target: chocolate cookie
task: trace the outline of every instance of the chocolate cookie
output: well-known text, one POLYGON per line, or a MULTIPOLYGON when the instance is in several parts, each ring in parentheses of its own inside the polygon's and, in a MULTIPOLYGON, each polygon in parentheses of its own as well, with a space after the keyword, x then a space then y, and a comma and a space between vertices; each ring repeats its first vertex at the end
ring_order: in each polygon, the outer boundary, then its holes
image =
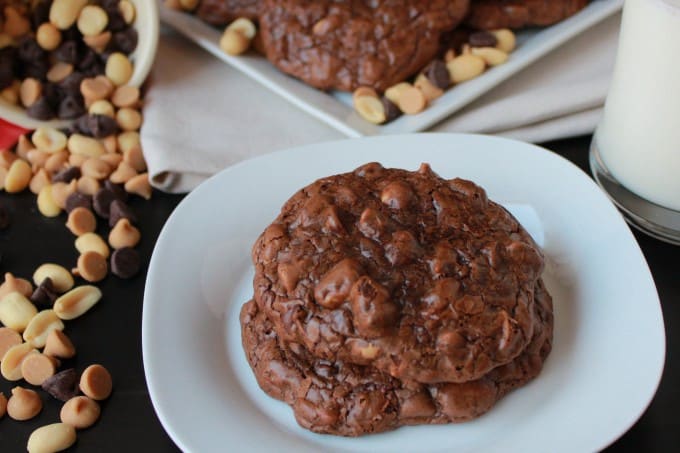
POLYGON ((461 21, 467 12, 469 0, 350 0, 341 2, 330 0, 264 0, 260 22, 260 31, 267 57, 282 71, 320 89, 336 89, 349 91, 361 86, 369 86, 381 91, 408 78, 424 67, 437 53, 440 34, 453 28, 461 21))
POLYGON ((373 366, 399 379, 425 383, 464 382, 478 378, 517 357, 532 338, 534 287, 543 269, 543 256, 528 234, 504 208, 487 199, 484 189, 462 179, 443 180, 425 164, 416 172, 385 168, 373 162, 348 173, 321 179, 296 193, 283 207, 281 213, 256 242, 251 253, 255 267, 254 300, 272 322, 282 341, 301 344, 317 358, 373 366))
POLYGON ((508 392, 528 382, 539 374, 545 359, 551 350, 553 322, 551 299, 540 281, 536 289, 535 317, 537 321, 532 340, 520 356, 508 364, 497 368, 478 380, 456 384, 452 383, 427 385, 407 384, 369 366, 354 365, 340 362, 336 363, 315 359, 298 344, 283 345, 276 335, 274 326, 252 300, 243 306, 241 314, 242 338, 248 360, 262 389, 270 395, 291 405, 298 423, 313 432, 354 436, 391 430, 403 425, 436 424, 467 421, 483 414, 508 392))
POLYGON ((472 0, 469 14, 465 21, 467 25, 475 28, 488 30, 502 28, 511 28, 516 29, 531 26, 545 26, 553 24, 573 15, 586 6, 590 0, 472 0))
POLYGON ((251 19, 257 19, 262 5, 262 0, 202 0, 196 11, 196 15, 202 20, 213 25, 219 26, 223 26, 238 18, 243 17, 251 19))

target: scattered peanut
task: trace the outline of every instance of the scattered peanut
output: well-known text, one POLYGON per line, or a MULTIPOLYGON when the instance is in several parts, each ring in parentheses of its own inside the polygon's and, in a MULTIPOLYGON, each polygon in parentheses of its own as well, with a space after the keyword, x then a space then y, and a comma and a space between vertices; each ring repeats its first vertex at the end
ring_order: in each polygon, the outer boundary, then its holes
POLYGON ((471 51, 473 55, 479 56, 485 61, 487 65, 492 66, 497 66, 504 63, 508 60, 508 54, 505 52, 494 47, 473 47, 471 51))
POLYGON ((64 320, 69 320, 74 319, 82 315, 90 309, 101 299, 102 295, 101 291, 97 287, 89 285, 83 285, 75 288, 60 297, 55 302, 53 308, 58 317, 64 320))
POLYGON ((448 69, 453 83, 461 83, 472 79, 483 73, 486 65, 484 59, 478 56, 470 54, 464 54, 455 58, 446 64, 448 69))
POLYGON ((68 149, 71 153, 78 154, 90 157, 98 157, 105 153, 105 150, 102 144, 98 141, 96 139, 79 134, 73 134, 68 138, 67 145, 68 149))
POLYGON ((411 88, 410 84, 406 82, 402 82, 388 88, 385 92, 385 97, 393 103, 399 106, 399 100, 403 91, 407 90, 411 88))
POLYGON ((108 23, 108 15, 104 9, 95 5, 87 5, 81 9, 77 22, 77 26, 80 32, 85 36, 92 36, 97 35, 104 31, 108 23))
POLYGON ((52 309, 48 309, 40 312, 33 317, 27 326, 23 333, 23 339, 34 347, 37 348, 43 348, 46 343, 46 339, 52 330, 64 330, 64 324, 52 309))
POLYGON ((15 420, 22 421, 28 420, 36 416, 42 409, 42 401, 37 393, 32 390, 19 387, 15 387, 11 390, 12 394, 7 403, 7 412, 10 417, 15 420))
POLYGON ((21 369, 21 364, 27 355, 37 353, 37 350, 27 343, 21 343, 10 348, 4 355, 0 364, 0 374, 6 379, 10 381, 17 381, 22 378, 21 369))
POLYGON ((83 254, 89 251, 93 251, 98 253, 108 259, 110 252, 109 248, 104 240, 100 236, 95 233, 86 233, 78 237, 75 241, 75 247, 79 253, 83 254))
POLYGON ((80 88, 81 93, 87 102, 91 103, 97 100, 107 99, 113 91, 113 83, 105 77, 99 76, 97 77, 84 79, 81 83, 80 88))
POLYGON ((54 153, 65 149, 67 144, 67 138, 64 133, 56 129, 49 127, 39 127, 33 134, 31 139, 36 149, 48 153, 54 153))
POLYGON ((409 86, 401 91, 397 104, 402 112, 406 114, 415 114, 420 112, 427 106, 427 99, 421 90, 413 86, 409 86))
POLYGON ((108 272, 108 267, 106 259, 98 253, 93 251, 89 251, 79 256, 77 263, 77 271, 82 278, 89 282, 97 282, 103 280, 106 276, 108 272))
POLYGON ((67 449, 75 443, 76 439, 76 435, 75 428, 65 423, 55 423, 49 425, 43 426, 32 432, 28 440, 27 449, 29 453, 53 453, 67 449))
POLYGON ((30 165, 25 161, 21 159, 17 159, 12 164, 9 169, 5 178, 5 191, 9 193, 17 193, 22 191, 28 187, 32 174, 30 165))
POLYGON ((85 195, 89 195, 91 196, 95 194, 100 188, 100 184, 98 180, 89 176, 83 176, 77 180, 77 191, 85 195))
POLYGON ((515 35, 511 30, 507 29, 498 29, 498 30, 489 31, 496 37, 497 41, 496 47, 502 51, 506 53, 510 53, 515 49, 516 45, 516 39, 515 35))
POLYGON ((65 150, 61 150, 50 155, 46 160, 44 166, 45 170, 51 173, 56 173, 63 169, 65 165, 68 160, 69 156, 68 152, 65 150))
POLYGON ((60 414, 60 418, 62 422, 72 426, 77 429, 82 429, 90 427, 98 420, 101 411, 98 403, 94 400, 86 396, 77 396, 67 401, 62 407, 60 414))
POLYGON ((34 78, 30 78, 30 77, 23 80, 21 84, 19 94, 21 102, 24 107, 29 107, 41 96, 42 92, 42 85, 40 81, 34 78))
POLYGON ((45 263, 37 268, 33 276, 33 281, 37 286, 45 280, 48 276, 51 280, 55 291, 59 293, 63 293, 70 290, 74 286, 74 281, 68 270, 62 266, 51 263, 45 263))
POLYGON ((137 110, 131 108, 126 107, 120 108, 116 114, 116 120, 121 130, 126 131, 134 131, 138 130, 141 126, 142 122, 142 117, 141 113, 137 110))
POLYGON ((123 160, 129 164, 133 167, 135 171, 139 172, 143 172, 147 170, 147 165, 140 146, 128 148, 123 154, 123 160))
POLYGON ((227 28, 220 39, 219 44, 220 48, 226 53, 233 56, 240 55, 247 51, 249 49, 251 41, 243 33, 239 31, 227 28))
POLYGON ((127 85, 125 85, 117 88, 114 92, 111 98, 111 101, 117 108, 132 107, 136 106, 139 101, 140 97, 140 93, 139 88, 127 85))
POLYGON ((39 193, 37 199, 37 204, 39 212, 44 216, 50 218, 58 216, 61 212, 61 208, 57 204, 54 199, 52 189, 52 185, 47 184, 42 187, 39 193))
POLYGON ((61 330, 51 330, 47 337, 45 347, 43 351, 44 354, 54 357, 66 359, 71 358, 75 355, 75 347, 69 338, 61 330))
POLYGON ((79 386, 82 392, 87 396, 97 401, 106 399, 110 396, 112 389, 112 381, 111 376, 107 369, 98 364, 94 364, 87 367, 82 373, 79 386))
POLYGON ((72 26, 76 21, 83 7, 87 4, 88 0, 54 0, 50 9, 49 18, 50 22, 61 30, 65 30, 72 26))
POLYGON ((43 382, 55 374, 56 370, 56 360, 44 354, 36 353, 34 354, 30 354, 22 361, 21 368, 21 372, 24 379, 30 384, 38 386, 42 385, 43 382))
POLYGON ((51 23, 45 22, 39 26, 36 32, 36 39, 38 43, 44 50, 51 51, 57 48, 61 42, 62 38, 61 33, 58 28, 51 23))
POLYGON ((106 63, 105 74, 114 85, 118 86, 125 85, 131 78, 133 71, 133 67, 129 59, 123 53, 115 52, 109 56, 106 63))
POLYGON ((97 179, 104 179, 110 175, 112 171, 112 169, 109 164, 99 158, 89 158, 83 162, 81 167, 81 171, 84 176, 88 176, 97 179))
POLYGON ((67 200, 69 196, 77 191, 77 181, 73 179, 70 183, 58 182, 52 184, 52 196, 55 203, 60 209, 64 209, 67 200))
POLYGON ((56 83, 63 81, 67 77, 73 72, 73 65, 67 63, 61 62, 56 62, 50 69, 47 73, 47 77, 48 81, 56 83))
POLYGON ((37 314, 37 310, 27 297, 18 292, 11 292, 0 299, 0 321, 5 326, 15 330, 20 333, 22 333, 32 318, 37 314))
POLYGON ((428 102, 432 101, 442 96, 444 92, 442 89, 434 85, 424 74, 420 74, 417 78, 414 84, 424 95, 428 102))
POLYGON ((66 223, 67 228, 76 236, 81 236, 87 233, 91 233, 95 231, 97 225, 95 216, 89 209, 82 207, 77 207, 70 212, 66 223))
POLYGON ((249 40, 251 40, 255 37, 256 33, 256 28, 254 24, 250 19, 244 18, 237 18, 232 22, 228 25, 227 30, 233 30, 239 32, 249 40))
POLYGON ((124 19, 127 24, 131 24, 135 21, 136 11, 133 3, 128 0, 121 0, 119 4, 119 10, 124 19))
POLYGON ((383 104, 379 98, 371 96, 358 96, 354 98, 354 105, 355 109, 363 118, 372 123, 377 124, 383 124, 386 120, 386 116, 383 104))

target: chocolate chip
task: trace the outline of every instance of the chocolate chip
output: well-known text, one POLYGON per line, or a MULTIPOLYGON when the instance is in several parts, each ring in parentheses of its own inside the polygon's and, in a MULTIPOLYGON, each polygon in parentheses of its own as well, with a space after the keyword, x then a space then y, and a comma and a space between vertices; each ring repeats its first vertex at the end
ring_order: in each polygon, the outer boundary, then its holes
POLYGON ((31 20, 33 28, 36 29, 42 24, 49 21, 49 15, 51 4, 51 0, 41 0, 35 4, 32 8, 31 15, 31 20))
POLYGON ((118 32, 113 35, 109 46, 112 50, 116 50, 122 52, 126 54, 130 54, 136 49, 138 42, 138 36, 137 31, 133 28, 128 28, 124 30, 119 32, 118 32))
POLYGON ((391 121, 395 119, 401 115, 401 112, 397 105, 395 104, 386 97, 382 97, 381 99, 384 109, 385 113, 386 123, 391 121))
POLYGON ((33 61, 27 61, 23 62, 20 66, 21 70, 17 72, 22 74, 24 78, 33 78, 37 79, 41 81, 45 81, 47 72, 49 69, 49 63, 45 60, 37 60, 33 61))
POLYGON ((93 196, 93 206, 94 210, 100 217, 105 218, 109 218, 110 205, 116 198, 115 194, 110 190, 106 188, 102 188, 93 196))
POLYGON ((495 47, 497 43, 497 38, 493 34, 486 31, 478 31, 470 34, 468 41, 471 47, 495 47))
POLYGON ((114 227, 118 221, 123 218, 128 219, 132 223, 136 223, 137 221, 136 215, 134 213, 127 204, 119 200, 115 200, 110 204, 109 226, 114 227))
POLYGON ((49 308, 53 306, 54 302, 58 297, 58 295, 55 291, 51 278, 47 277, 40 284, 34 291, 30 297, 30 299, 34 304, 40 308, 49 308))
POLYGON ((441 89, 444 90, 448 88, 450 84, 450 75, 445 63, 440 60, 434 60, 425 68, 424 73, 427 78, 432 84, 441 89))
POLYGON ((51 106, 58 106, 64 98, 65 94, 63 90, 59 85, 52 83, 47 83, 43 85, 43 95, 47 100, 51 106))
POLYGON ((111 256, 111 270, 113 274, 121 278, 126 279, 133 277, 140 271, 141 265, 141 259, 139 253, 135 249, 128 247, 124 247, 114 251, 111 256))
POLYGON ((79 192, 74 192, 66 198, 65 206, 65 210, 69 213, 78 207, 82 207, 92 211, 92 197, 88 195, 83 194, 79 192))
POLYGON ((98 58, 96 53, 92 49, 88 47, 84 51, 79 61, 78 60, 77 68, 87 73, 88 70, 94 65, 98 58))
POLYGON ((57 49, 52 52, 52 55, 56 60, 71 64, 75 64, 79 61, 79 57, 78 46, 76 41, 72 40, 73 41, 65 41, 61 43, 57 49))
POLYGON ((61 119, 73 119, 78 117, 82 115, 86 112, 84 105, 84 101, 82 96, 74 95, 68 95, 59 103, 58 112, 58 117, 61 119))
POLYGON ((15 65, 16 53, 13 47, 7 47, 0 50, 0 89, 3 89, 12 84, 15 74, 15 65))
POLYGON ((29 107, 28 107, 26 111, 29 116, 36 119, 41 120, 48 120, 54 118, 54 110, 48 101, 44 96, 40 98, 29 107))
POLYGON ((104 115, 83 115, 76 121, 76 125, 80 132, 86 135, 92 136, 96 138, 101 138, 109 136, 118 132, 118 126, 114 118, 104 115))
POLYGON ((107 29, 113 32, 117 32, 123 30, 128 26, 124 19, 119 9, 117 8, 108 8, 107 10, 108 20, 108 24, 107 29))
POLYGON ((79 381, 78 376, 75 370, 71 368, 72 369, 67 369, 55 374, 43 382, 42 388, 53 397, 64 402, 78 395, 79 392, 78 387, 79 381))
POLYGON ((122 202, 126 202, 128 199, 128 192, 124 188, 124 184, 116 184, 109 180, 104 180, 104 187, 112 191, 116 197, 116 199, 122 202))
POLYGON ((80 168, 73 166, 67 168, 60 171, 54 175, 52 179, 52 183, 61 182, 68 183, 75 179, 80 178, 81 174, 80 168))
POLYGON ((28 62, 34 62, 40 60, 44 60, 47 58, 48 54, 37 42, 35 38, 27 37, 22 40, 19 44, 18 49, 18 55, 19 59, 28 62))
POLYGON ((86 77, 80 72, 75 71, 64 79, 59 85, 59 86, 65 93, 70 94, 76 94, 80 93, 80 87, 82 80, 86 77))
POLYGON ((5 229, 9 226, 11 222, 9 212, 5 205, 4 204, 0 204, 0 230, 4 230, 5 229))

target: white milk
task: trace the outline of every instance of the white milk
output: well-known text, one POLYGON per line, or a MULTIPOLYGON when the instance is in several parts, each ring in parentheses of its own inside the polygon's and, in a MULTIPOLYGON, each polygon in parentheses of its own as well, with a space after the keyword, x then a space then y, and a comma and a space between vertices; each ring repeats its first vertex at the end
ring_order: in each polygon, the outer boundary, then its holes
POLYGON ((680 0, 626 0, 618 52, 612 83, 606 102, 604 117, 596 133, 595 142, 603 162, 613 176, 631 191, 648 200, 665 207, 680 211, 680 0))

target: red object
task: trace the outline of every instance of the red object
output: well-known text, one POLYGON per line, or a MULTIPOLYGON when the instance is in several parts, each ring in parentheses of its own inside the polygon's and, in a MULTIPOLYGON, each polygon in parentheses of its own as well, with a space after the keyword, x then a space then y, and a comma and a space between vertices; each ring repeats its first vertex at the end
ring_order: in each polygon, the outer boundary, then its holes
POLYGON ((17 142, 20 136, 30 131, 21 127, 8 122, 0 118, 0 150, 5 149, 9 149, 13 147, 17 142))

